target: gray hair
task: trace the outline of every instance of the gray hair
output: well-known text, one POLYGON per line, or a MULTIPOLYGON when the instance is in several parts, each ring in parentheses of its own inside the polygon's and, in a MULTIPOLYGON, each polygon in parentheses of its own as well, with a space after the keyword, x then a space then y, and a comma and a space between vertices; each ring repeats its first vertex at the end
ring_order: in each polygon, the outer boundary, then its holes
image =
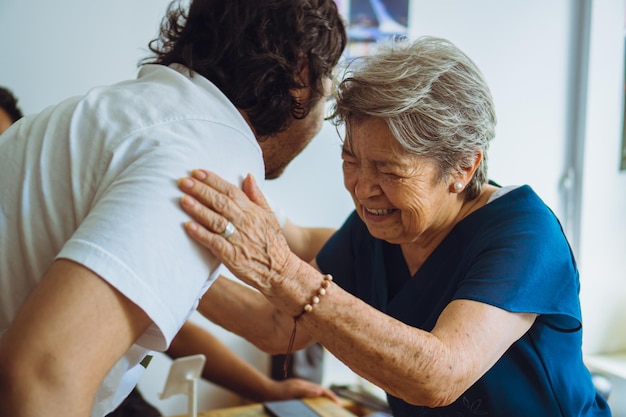
POLYGON ((432 159, 438 164, 441 181, 452 174, 472 165, 478 151, 482 151, 484 157, 464 192, 467 200, 476 199, 487 180, 487 152, 490 140, 495 136, 496 115, 490 91, 480 71, 471 59, 445 38, 423 37, 413 42, 395 41, 378 46, 375 54, 354 59, 347 67, 343 79, 335 90, 336 99, 330 120, 336 125, 345 124, 348 141, 351 124, 374 116, 385 120, 396 139, 409 152, 432 159))

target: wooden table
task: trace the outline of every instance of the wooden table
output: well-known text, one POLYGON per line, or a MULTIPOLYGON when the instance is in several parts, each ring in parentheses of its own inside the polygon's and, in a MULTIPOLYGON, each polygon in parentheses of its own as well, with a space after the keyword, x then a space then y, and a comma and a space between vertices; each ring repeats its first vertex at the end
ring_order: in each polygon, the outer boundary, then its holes
MULTIPOLYGON (((339 405, 327 398, 323 397, 304 399, 302 400, 317 412, 323 417, 355 417, 362 416, 359 406, 349 401, 342 401, 342 405, 339 405)), ((263 411, 263 406, 259 403, 249 405, 232 407, 200 412, 198 412, 198 417, 269 417, 269 415, 263 411)), ((176 417, 187 417, 185 414, 176 417)))

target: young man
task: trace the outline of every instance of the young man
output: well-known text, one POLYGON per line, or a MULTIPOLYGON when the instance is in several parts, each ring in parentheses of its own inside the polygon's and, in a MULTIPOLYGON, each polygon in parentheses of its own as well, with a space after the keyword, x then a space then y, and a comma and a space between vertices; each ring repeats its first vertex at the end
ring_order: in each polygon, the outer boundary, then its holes
POLYGON ((251 2, 216 0, 193 0, 188 9, 172 4, 159 38, 150 44, 156 59, 144 64, 136 79, 92 90, 82 97, 69 99, 38 114, 25 117, 0 138, 0 328, 0 416, 102 416, 114 409, 135 385, 141 374, 141 361, 150 350, 165 350, 211 283, 220 263, 188 238, 181 225, 188 217, 179 207, 176 181, 192 166, 208 167, 231 181, 240 181, 249 171, 259 178, 276 178, 321 128, 329 77, 346 44, 345 30, 333 0, 266 0, 251 2))

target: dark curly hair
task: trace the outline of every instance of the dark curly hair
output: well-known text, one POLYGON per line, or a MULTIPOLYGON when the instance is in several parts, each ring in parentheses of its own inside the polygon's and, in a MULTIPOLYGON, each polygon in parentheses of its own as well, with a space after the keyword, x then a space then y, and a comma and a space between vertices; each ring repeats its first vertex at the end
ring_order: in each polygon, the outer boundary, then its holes
POLYGON ((311 107, 323 94, 323 79, 331 75, 346 45, 347 38, 344 24, 333 0, 192 0, 188 10, 178 1, 172 2, 162 23, 159 37, 150 42, 149 49, 157 55, 152 63, 167 65, 174 63, 182 64, 213 82, 239 109, 245 111, 257 136, 266 136, 285 130, 293 118, 305 118, 311 107), (295 101, 289 93, 289 89, 312 86, 311 100, 304 104, 295 101), (308 66, 309 80, 299 80, 301 70, 308 66))
POLYGON ((17 105, 17 100, 11 91, 4 87, 0 87, 0 106, 8 115, 13 123, 23 117, 22 111, 17 105))

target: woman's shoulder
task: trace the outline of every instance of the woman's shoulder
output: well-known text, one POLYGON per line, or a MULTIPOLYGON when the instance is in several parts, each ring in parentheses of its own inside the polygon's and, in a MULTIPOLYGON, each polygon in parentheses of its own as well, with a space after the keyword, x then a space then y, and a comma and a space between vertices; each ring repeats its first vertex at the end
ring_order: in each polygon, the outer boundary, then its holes
POLYGON ((561 238, 563 231, 559 220, 555 214, 529 185, 502 187, 492 195, 489 202, 462 221, 457 230, 466 236, 471 235, 474 239, 483 238, 491 242, 498 237, 505 238, 512 236, 525 236, 525 240, 532 236, 536 236, 537 240, 546 244, 553 241, 549 236, 561 238))
POLYGON ((539 214, 554 216, 554 214, 550 208, 532 188, 530 185, 511 185, 507 186, 499 187, 490 195, 488 202, 483 208, 485 213, 491 216, 495 214, 500 213, 505 216, 510 216, 523 214, 528 215, 541 215, 539 214))

